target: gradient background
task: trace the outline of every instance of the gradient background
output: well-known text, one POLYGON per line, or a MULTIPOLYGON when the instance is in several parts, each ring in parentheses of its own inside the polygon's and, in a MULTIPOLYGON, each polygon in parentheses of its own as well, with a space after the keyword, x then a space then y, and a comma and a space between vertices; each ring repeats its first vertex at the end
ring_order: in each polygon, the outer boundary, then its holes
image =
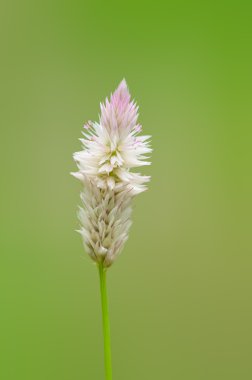
POLYGON ((81 239, 74 231, 78 225, 76 213, 81 185, 68 174, 75 169, 71 154, 80 148, 79 138, 84 121, 98 118, 99 102, 112 92, 124 76, 127 80, 133 96, 140 106, 140 120, 146 133, 153 135, 153 165, 143 172, 153 175, 149 190, 135 201, 134 222, 126 249, 108 273, 114 376, 114 380, 250 380, 252 376, 252 317, 251 294, 252 286, 251 189, 251 83, 251 6, 249 1, 188 2, 108 1, 14 1, 1 1, 1 151, 1 231, 0 235, 1 253, 1 302, 0 377, 4 380, 103 380, 103 354, 98 275, 96 269, 83 250, 81 239))

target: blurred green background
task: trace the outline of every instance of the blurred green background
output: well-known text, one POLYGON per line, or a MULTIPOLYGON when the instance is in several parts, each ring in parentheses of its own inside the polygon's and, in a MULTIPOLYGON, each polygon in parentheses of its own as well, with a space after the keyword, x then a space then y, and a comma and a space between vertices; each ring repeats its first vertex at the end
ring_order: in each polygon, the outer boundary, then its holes
POLYGON ((1 226, 0 240, 1 248, 0 377, 4 380, 99 380, 104 378, 100 303, 97 270, 83 250, 81 239, 74 231, 78 226, 76 211, 79 200, 80 184, 68 174, 75 169, 71 153, 80 149, 79 139, 84 120, 98 120, 99 102, 112 92, 124 76, 127 80, 133 96, 140 106, 140 120, 146 133, 153 136, 153 166, 142 171, 153 176, 149 191, 137 197, 134 208, 134 221, 127 247, 108 273, 114 376, 114 380, 166 380, 248 380, 252 378, 252 315, 251 294, 252 286, 251 189, 251 83, 251 3, 247 1, 236 2, 138 1, 14 1, 1 1, 0 17, 1 41, 1 226))

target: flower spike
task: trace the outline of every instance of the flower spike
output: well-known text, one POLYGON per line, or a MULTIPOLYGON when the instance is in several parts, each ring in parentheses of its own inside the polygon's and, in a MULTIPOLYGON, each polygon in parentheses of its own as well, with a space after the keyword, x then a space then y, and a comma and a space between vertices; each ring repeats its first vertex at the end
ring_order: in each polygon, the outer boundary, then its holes
POLYGON ((72 174, 84 184, 81 198, 83 206, 78 214, 81 225, 80 231, 87 251, 91 258, 98 263, 102 263, 104 267, 109 267, 121 251, 127 239, 131 221, 132 200, 134 196, 146 190, 146 184, 149 180, 150 176, 144 176, 138 173, 132 172, 133 168, 149 165, 148 156, 152 151, 149 140, 150 136, 139 136, 142 128, 138 123, 138 107, 131 97, 125 80, 123 80, 110 98, 101 103, 101 111, 99 123, 88 121, 84 126, 81 151, 74 153, 74 159, 79 170, 72 174))

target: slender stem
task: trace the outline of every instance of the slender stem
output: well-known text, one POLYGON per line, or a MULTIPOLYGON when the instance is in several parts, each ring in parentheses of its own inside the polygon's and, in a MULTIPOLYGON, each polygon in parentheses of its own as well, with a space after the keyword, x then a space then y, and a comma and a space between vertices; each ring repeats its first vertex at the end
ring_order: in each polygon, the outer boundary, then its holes
POLYGON ((111 354, 110 330, 109 316, 108 311, 108 301, 107 297, 106 280, 106 269, 104 268, 102 262, 99 266, 100 286, 101 301, 102 309, 103 326, 104 344, 104 356, 105 368, 106 380, 112 380, 112 375, 111 354))

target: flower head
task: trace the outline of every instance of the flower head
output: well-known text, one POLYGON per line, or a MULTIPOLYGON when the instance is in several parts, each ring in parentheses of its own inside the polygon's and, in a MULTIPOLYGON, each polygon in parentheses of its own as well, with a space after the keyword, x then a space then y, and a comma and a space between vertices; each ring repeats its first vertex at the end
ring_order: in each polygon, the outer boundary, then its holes
POLYGON ((110 266, 121 250, 127 238, 130 225, 131 203, 133 197, 146 189, 146 183, 151 178, 131 171, 134 168, 149 164, 147 155, 152 151, 149 142, 150 136, 139 136, 142 128, 137 122, 138 116, 138 108, 130 96, 125 79, 111 96, 110 100, 106 99, 104 104, 101 104, 101 111, 99 123, 89 121, 84 126, 81 151, 74 153, 74 159, 77 164, 78 172, 72 174, 83 182, 84 188, 81 196, 83 207, 78 214, 81 224, 81 232, 87 250, 90 256, 97 262, 103 261, 105 266, 110 266))

